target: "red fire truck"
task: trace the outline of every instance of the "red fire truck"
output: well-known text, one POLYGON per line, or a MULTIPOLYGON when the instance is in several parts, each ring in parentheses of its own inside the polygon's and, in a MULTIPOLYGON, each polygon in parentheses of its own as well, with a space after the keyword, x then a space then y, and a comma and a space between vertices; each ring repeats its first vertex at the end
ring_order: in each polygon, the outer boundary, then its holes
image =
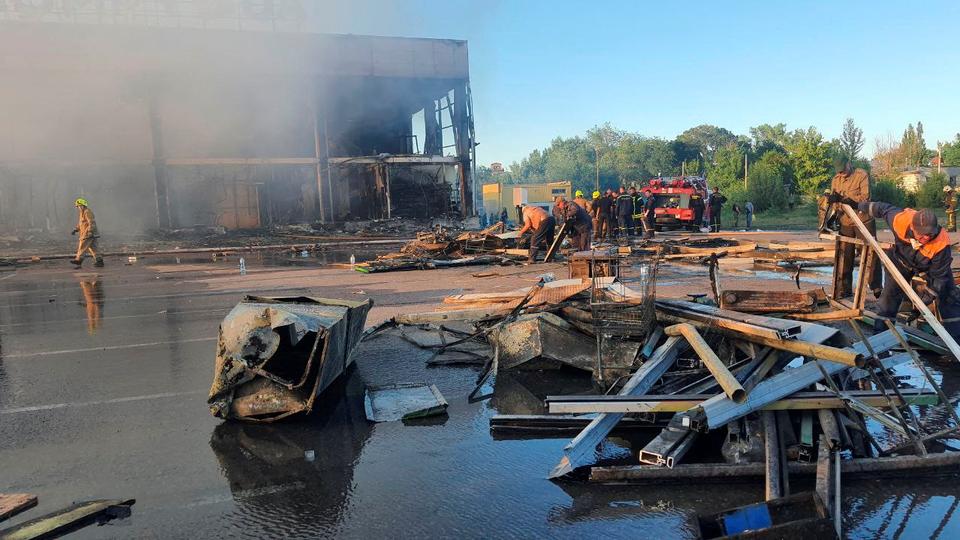
POLYGON ((685 177, 661 177, 650 180, 644 191, 648 189, 652 192, 655 202, 655 229, 659 231, 665 229, 677 229, 682 228, 696 231, 702 226, 694 220, 695 212, 691 205, 691 196, 699 190, 704 197, 706 193, 706 179, 702 177, 687 176, 685 177))

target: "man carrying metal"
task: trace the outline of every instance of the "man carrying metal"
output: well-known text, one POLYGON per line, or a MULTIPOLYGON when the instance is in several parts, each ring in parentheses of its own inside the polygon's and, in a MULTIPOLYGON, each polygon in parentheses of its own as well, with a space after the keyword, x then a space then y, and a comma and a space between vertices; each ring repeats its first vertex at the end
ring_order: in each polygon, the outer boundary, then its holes
POLYGON ((947 218, 947 226, 946 228, 948 232, 956 232, 956 215, 958 203, 957 198, 958 192, 950 186, 946 186, 943 188, 944 196, 944 206, 946 210, 947 218))
POLYGON ((70 262, 78 268, 82 265, 83 259, 88 251, 95 260, 94 267, 103 267, 104 263, 102 257, 99 252, 98 241, 100 235, 98 230, 94 215, 87 202, 84 198, 78 198, 75 202, 75 206, 78 210, 79 215, 77 228, 72 231, 72 235, 79 235, 78 249, 75 258, 70 262))
POLYGON ((536 261, 536 256, 539 250, 540 244, 545 244, 548 250, 553 243, 554 239, 556 221, 553 216, 549 215, 544 209, 534 205, 522 205, 521 215, 523 220, 523 225, 519 232, 519 237, 528 231, 531 231, 531 236, 527 262, 532 263, 536 261))
MULTIPOLYGON (((836 173, 831 183, 831 194, 827 201, 832 205, 839 199, 847 199, 859 204, 871 201, 869 174, 861 168, 854 169, 846 158, 836 158, 834 164, 836 173)), ((840 274, 839 290, 837 292, 838 299, 852 294, 852 278, 855 254, 855 244, 848 242, 841 242, 838 264, 834 271, 840 274)), ((861 236, 849 217, 842 213, 839 208, 833 209, 839 216, 839 232, 841 236, 853 238, 861 236)), ((868 279, 869 286, 875 296, 879 296, 882 289, 881 263, 875 255, 872 266, 872 274, 868 279)), ((858 212, 858 216, 872 235, 876 238, 876 224, 872 216, 864 212, 858 212)), ((856 209, 855 203, 852 207, 856 209)))
MULTIPOLYGON (((831 194, 831 203, 841 202, 849 205, 872 218, 885 219, 889 225, 894 235, 894 245, 887 253, 897 269, 908 282, 916 275, 924 276, 927 288, 936 300, 942 323, 949 334, 960 337, 960 291, 957 287, 952 271, 952 258, 950 238, 946 230, 940 226, 934 213, 928 209, 902 209, 883 202, 861 202, 857 204, 850 198, 840 198, 835 194, 831 194)), ((896 281, 887 276, 878 303, 878 315, 895 318, 904 295, 896 281)))

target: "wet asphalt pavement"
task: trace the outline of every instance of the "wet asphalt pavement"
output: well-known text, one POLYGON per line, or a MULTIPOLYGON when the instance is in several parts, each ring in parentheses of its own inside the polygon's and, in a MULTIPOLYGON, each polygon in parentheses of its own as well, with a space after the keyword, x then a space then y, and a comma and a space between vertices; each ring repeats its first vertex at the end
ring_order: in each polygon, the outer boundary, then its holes
MULTIPOLYGON (((131 518, 80 531, 78 538, 344 537, 351 538, 451 537, 466 538, 535 537, 692 538, 691 515, 760 500, 762 485, 627 487, 595 486, 577 482, 553 483, 544 479, 568 438, 529 440, 492 437, 487 423, 493 414, 537 413, 544 394, 586 390, 590 381, 570 374, 550 381, 535 375, 502 376, 495 398, 472 403, 467 400, 478 371, 475 367, 424 367, 429 354, 389 335, 366 342, 357 353, 357 367, 316 405, 312 416, 276 425, 227 424, 211 416, 206 407, 219 321, 244 293, 292 292, 354 299, 359 292, 375 297, 378 320, 400 309, 428 305, 457 290, 456 276, 469 281, 469 273, 452 270, 362 276, 347 270, 318 269, 319 261, 247 257, 250 273, 240 277, 234 259, 141 260, 129 266, 117 258, 101 271, 74 271, 59 261, 0 273, 0 491, 37 493, 41 505, 4 526, 89 498, 137 498, 131 518), (446 416, 415 423, 368 424, 363 411, 363 385, 421 381, 436 384, 451 405, 446 416), (416 282, 410 291, 397 283, 416 282)), ((954 538, 960 535, 956 481, 849 482, 844 489, 844 529, 854 538, 954 538)), ((604 449, 609 460, 630 460, 629 442, 616 439, 604 449)), ((954 383, 947 391, 955 397, 960 391, 954 383)))

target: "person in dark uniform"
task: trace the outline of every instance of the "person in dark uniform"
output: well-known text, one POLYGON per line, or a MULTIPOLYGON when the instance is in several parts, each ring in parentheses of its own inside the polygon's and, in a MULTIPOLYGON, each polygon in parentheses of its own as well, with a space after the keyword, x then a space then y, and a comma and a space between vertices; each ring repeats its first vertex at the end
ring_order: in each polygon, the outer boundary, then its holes
POLYGON ((697 189, 691 194, 690 207, 694 212, 694 220, 695 230, 699 232, 703 225, 703 217, 705 209, 704 195, 701 190, 697 189))
POLYGON ((631 186, 629 191, 633 199, 633 204, 634 212, 632 217, 634 224, 634 229, 633 234, 639 236, 644 233, 643 224, 643 215, 644 203, 645 201, 643 195, 633 186, 631 186))
POLYGON ((711 232, 719 232, 721 225, 721 217, 722 207, 727 201, 726 197, 719 193, 719 188, 714 187, 713 192, 710 197, 708 203, 710 207, 710 228, 711 232))
POLYGON ((634 227, 633 221, 634 207, 634 199, 632 195, 625 190, 622 186, 621 190, 616 200, 616 210, 619 228, 619 232, 625 236, 632 236, 634 227))
POLYGON ((567 233, 570 237, 571 243, 575 251, 585 251, 590 250, 590 242, 592 234, 592 220, 583 207, 579 205, 565 201, 559 202, 567 227, 567 233))
POLYGON ((645 193, 643 211, 643 220, 644 238, 649 239, 653 239, 655 232, 655 199, 651 190, 647 189, 645 193))

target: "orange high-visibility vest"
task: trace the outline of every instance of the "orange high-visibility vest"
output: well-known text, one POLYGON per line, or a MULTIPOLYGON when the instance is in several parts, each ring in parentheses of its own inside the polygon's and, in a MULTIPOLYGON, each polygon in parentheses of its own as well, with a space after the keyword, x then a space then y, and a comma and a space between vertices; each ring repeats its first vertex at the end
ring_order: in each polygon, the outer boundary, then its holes
MULTIPOLYGON (((903 210, 894 217, 893 222, 893 229, 896 236, 905 243, 911 243, 907 235, 917 210, 907 209, 903 210)), ((934 240, 922 245, 918 251, 922 255, 931 260, 936 254, 950 246, 950 239, 948 234, 942 226, 940 232, 934 240)))

